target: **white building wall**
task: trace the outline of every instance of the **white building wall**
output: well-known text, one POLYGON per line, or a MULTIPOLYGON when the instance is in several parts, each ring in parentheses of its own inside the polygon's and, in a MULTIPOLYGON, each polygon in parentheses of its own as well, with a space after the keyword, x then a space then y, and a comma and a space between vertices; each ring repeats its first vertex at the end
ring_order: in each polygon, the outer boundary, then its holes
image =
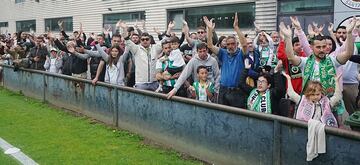
MULTIPOLYGON (((140 0, 58 0, 42 0, 38 3, 33 0, 25 0, 25 2, 15 4, 15 0, 1 0, 0 13, 0 22, 9 22, 9 32, 15 32, 16 28, 15 21, 36 19, 36 33, 42 33, 45 31, 44 18, 73 17, 73 30, 79 30, 79 23, 82 22, 85 33, 93 32, 97 33, 101 32, 103 23, 103 14, 141 11, 145 11, 148 32, 154 34, 152 29, 155 26, 164 31, 167 23, 167 9, 172 9, 194 7, 205 6, 240 3, 255 2, 256 6, 255 12, 256 14, 255 18, 257 23, 265 30, 272 31, 276 29, 276 22, 277 4, 276 0, 195 0, 140 0), (109 12, 108 7, 113 10, 109 12)), ((233 30, 229 30, 225 31, 218 31, 218 34, 225 35, 233 34, 233 30)), ((252 29, 242 29, 247 33, 252 29)))

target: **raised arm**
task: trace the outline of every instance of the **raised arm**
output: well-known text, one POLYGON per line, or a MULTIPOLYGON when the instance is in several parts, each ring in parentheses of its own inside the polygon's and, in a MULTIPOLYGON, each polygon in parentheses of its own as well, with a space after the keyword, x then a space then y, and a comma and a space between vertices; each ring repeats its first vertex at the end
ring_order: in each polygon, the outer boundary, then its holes
POLYGON ((84 54, 83 53, 75 52, 70 52, 72 53, 81 59, 85 60, 91 57, 90 56, 90 55, 86 53, 86 50, 84 54))
POLYGON ((168 25, 167 31, 166 32, 166 36, 170 36, 172 31, 176 24, 175 25, 175 21, 170 21, 168 25))
POLYGON ((352 32, 355 26, 356 22, 357 21, 355 17, 350 21, 350 22, 346 30, 347 30, 347 38, 345 42, 346 50, 340 54, 341 55, 336 56, 337 61, 341 64, 345 64, 350 58, 353 54, 354 50, 354 44, 353 39, 352 32))
POLYGON ((213 43, 213 32, 215 24, 211 21, 210 22, 206 16, 204 16, 203 19, 207 27, 207 45, 210 50, 215 54, 218 55, 219 53, 220 48, 215 46, 213 43))
POLYGON ((333 30, 334 29, 333 24, 334 23, 329 23, 328 30, 330 36, 336 43, 337 40, 333 30))
POLYGON ((125 41, 126 48, 128 48, 129 52, 130 52, 134 55, 136 55, 137 52, 140 48, 134 43, 130 40, 130 35, 128 31, 127 30, 128 27, 125 22, 120 20, 118 23, 117 23, 119 27, 121 27, 123 32, 122 35, 124 37, 125 41))
POLYGON ((289 61, 296 66, 298 66, 299 65, 301 61, 300 57, 294 55, 294 53, 291 38, 292 34, 291 29, 288 25, 287 28, 283 22, 281 22, 279 26, 281 35, 285 36, 284 37, 285 43, 285 48, 287 56, 289 61))
POLYGON ((108 62, 109 56, 99 44, 96 44, 95 47, 97 48, 98 52, 102 58, 105 62, 108 62))
POLYGON ((301 98, 301 96, 295 92, 292 85, 291 78, 288 74, 283 71, 282 74, 283 75, 286 77, 288 86, 287 90, 287 94, 291 100, 297 104, 298 104, 301 98))
POLYGON ((251 92, 254 88, 249 85, 246 83, 246 79, 248 75, 248 73, 251 67, 251 65, 249 61, 249 59, 245 59, 244 62, 245 68, 242 72, 240 76, 240 81, 239 85, 240 87, 245 93, 250 94, 251 92))
POLYGON ((298 37, 299 39, 299 41, 301 45, 306 56, 310 56, 312 53, 312 49, 311 51, 310 45, 306 36, 303 30, 302 29, 302 28, 299 21, 298 21, 297 17, 295 17, 291 16, 290 18, 293 26, 295 27, 295 31, 294 31, 298 37))
POLYGON ((238 16, 236 12, 235 14, 234 23, 233 25, 234 29, 237 34, 239 38, 239 39, 242 49, 244 56, 247 52, 247 41, 245 36, 241 31, 238 25, 239 24, 238 21, 238 16))
POLYGON ((194 42, 194 40, 190 38, 189 32, 189 28, 187 22, 183 20, 183 26, 182 31, 184 32, 185 36, 185 38, 188 44, 193 46, 194 42))
POLYGON ((266 38, 268 41, 270 48, 274 48, 274 42, 269 34, 267 34, 264 30, 262 33, 266 38))
POLYGON ((330 103, 331 107, 333 107, 338 104, 339 100, 340 102, 342 98, 342 92, 340 86, 340 78, 342 77, 342 73, 340 74, 338 74, 335 79, 336 81, 335 87, 335 91, 334 95, 330 98, 330 103))
POLYGON ((275 68, 274 69, 273 80, 272 95, 278 98, 281 98, 285 96, 286 92, 285 88, 285 83, 282 76, 280 72, 282 70, 283 66, 282 61, 278 61, 278 62, 275 68))

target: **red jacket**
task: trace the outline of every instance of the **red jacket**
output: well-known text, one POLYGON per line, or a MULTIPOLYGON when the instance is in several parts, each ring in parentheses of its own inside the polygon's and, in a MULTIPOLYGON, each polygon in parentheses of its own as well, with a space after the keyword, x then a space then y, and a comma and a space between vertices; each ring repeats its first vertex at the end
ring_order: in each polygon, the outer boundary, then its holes
MULTIPOLYGON (((289 66, 289 62, 285 51, 285 45, 284 41, 280 41, 278 48, 277 57, 278 59, 282 61, 284 69, 287 74, 290 74, 289 66)), ((292 78, 291 82, 295 92, 299 94, 301 93, 302 89, 302 77, 298 78, 292 78)), ((305 53, 302 50, 299 55, 299 56, 304 57, 306 57, 305 53)), ((286 81, 286 88, 286 90, 288 86, 286 81)))

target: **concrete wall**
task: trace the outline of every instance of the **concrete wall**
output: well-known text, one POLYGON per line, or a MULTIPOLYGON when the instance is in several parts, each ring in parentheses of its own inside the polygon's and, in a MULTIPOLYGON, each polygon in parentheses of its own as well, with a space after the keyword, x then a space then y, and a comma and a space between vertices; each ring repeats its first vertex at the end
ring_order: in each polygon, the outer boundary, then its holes
POLYGON ((93 86, 90 81, 62 75, 57 75, 39 71, 23 70, 16 72, 10 67, 4 66, 3 78, 4 87, 13 91, 21 91, 24 95, 40 99, 54 105, 82 113, 105 123, 134 132, 175 149, 189 154, 197 158, 216 164, 238 164, 273 165, 285 164, 300 165, 305 164, 334 164, 351 165, 360 163, 360 133, 326 127, 326 134, 327 152, 309 163, 306 162, 306 155, 307 127, 306 123, 297 120, 225 106, 195 101, 190 99, 175 97, 171 100, 166 100, 165 95, 131 88, 115 86, 103 83, 93 86))

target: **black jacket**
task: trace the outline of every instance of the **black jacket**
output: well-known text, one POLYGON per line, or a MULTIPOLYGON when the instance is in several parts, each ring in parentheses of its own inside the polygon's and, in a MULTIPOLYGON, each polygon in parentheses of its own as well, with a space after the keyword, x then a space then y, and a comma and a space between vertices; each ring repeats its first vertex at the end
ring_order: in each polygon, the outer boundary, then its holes
POLYGON ((87 71, 87 60, 84 60, 79 58, 74 55, 71 55, 65 54, 63 58, 63 66, 62 73, 66 75, 79 74, 83 73, 87 71))
MULTIPOLYGON (((284 97, 286 93, 285 82, 285 77, 282 76, 280 72, 273 74, 273 83, 271 83, 270 93, 271 105, 272 113, 275 114, 279 114, 279 103, 282 97, 283 98, 284 97)), ((241 74, 240 81, 240 88, 247 93, 248 96, 254 88, 246 84, 246 78, 248 75, 249 69, 244 69, 243 73, 241 74)))
POLYGON ((48 56, 48 51, 46 47, 44 46, 41 47, 37 46, 31 49, 30 50, 29 59, 31 62, 30 68, 32 69, 41 70, 45 70, 44 66, 46 59, 47 54, 48 56), (34 61, 35 56, 36 57, 39 57, 40 59, 38 62, 34 61))

